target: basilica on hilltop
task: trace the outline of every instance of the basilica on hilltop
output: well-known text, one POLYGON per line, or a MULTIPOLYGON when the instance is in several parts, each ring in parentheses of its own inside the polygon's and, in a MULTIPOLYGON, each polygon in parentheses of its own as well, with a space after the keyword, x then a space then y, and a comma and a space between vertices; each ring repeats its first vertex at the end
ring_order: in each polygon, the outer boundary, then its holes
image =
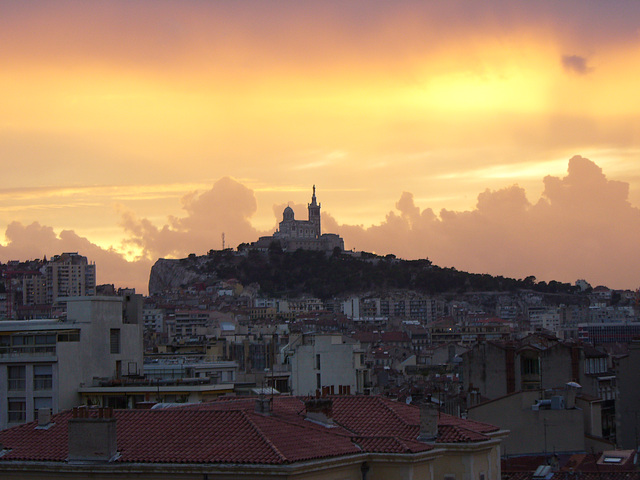
POLYGON ((311 201, 308 205, 308 220, 296 220, 293 209, 288 205, 283 212, 283 218, 279 225, 278 230, 271 236, 261 237, 258 241, 253 243, 252 247, 260 249, 267 249, 271 244, 275 242, 279 243, 283 251, 294 251, 300 249, 323 251, 333 251, 337 246, 340 250, 344 250, 344 241, 338 234, 322 234, 321 229, 321 216, 320 214, 321 204, 317 203, 316 194, 316 189, 314 184, 311 201))

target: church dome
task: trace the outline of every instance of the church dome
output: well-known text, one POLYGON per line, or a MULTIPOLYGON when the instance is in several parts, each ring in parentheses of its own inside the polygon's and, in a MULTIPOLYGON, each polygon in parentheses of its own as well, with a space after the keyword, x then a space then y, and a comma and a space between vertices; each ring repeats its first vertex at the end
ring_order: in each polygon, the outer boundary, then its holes
POLYGON ((294 213, 293 209, 289 206, 287 206, 284 210, 283 215, 283 219, 286 220, 293 220, 294 218, 294 213))

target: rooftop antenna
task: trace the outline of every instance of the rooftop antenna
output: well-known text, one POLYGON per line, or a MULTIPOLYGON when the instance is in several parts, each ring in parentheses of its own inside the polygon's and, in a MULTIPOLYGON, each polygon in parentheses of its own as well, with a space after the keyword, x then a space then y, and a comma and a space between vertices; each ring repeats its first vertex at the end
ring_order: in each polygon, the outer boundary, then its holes
POLYGON ((225 250, 225 234, 226 233, 222 232, 222 250, 225 250))

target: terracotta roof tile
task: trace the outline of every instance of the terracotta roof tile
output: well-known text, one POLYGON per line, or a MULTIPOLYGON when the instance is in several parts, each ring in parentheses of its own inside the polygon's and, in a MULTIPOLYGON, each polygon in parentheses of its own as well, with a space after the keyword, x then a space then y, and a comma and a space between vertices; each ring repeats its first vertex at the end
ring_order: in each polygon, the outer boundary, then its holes
POLYGON ((363 451, 379 453, 415 453, 423 451, 427 451, 435 448, 431 445, 411 440, 402 440, 396 437, 352 437, 352 439, 363 451))
POLYGON ((381 337, 382 341, 386 343, 391 342, 410 342, 410 339, 406 332, 396 331, 391 331, 387 332, 382 332, 381 337))
MULTIPOLYGON (((581 480, 640 480, 640 472, 581 472, 578 474, 575 472, 564 472, 554 472, 552 478, 554 480, 574 480, 578 478, 581 480)), ((502 480, 533 480, 534 472, 502 472, 502 480)))
POLYGON ((487 440, 487 436, 477 432, 455 425, 439 425, 438 432, 439 433, 437 441, 439 443, 463 443, 484 441, 487 440))
MULTIPOLYGON (((306 460, 367 452, 394 453, 409 453, 429 450, 433 446, 417 441, 419 430, 419 411, 417 407, 375 396, 335 396, 331 397, 333 424, 328 426, 306 419, 304 397, 275 397, 272 416, 254 413, 255 398, 244 398, 153 410, 117 410, 113 413, 117 421, 118 462, 163 463, 187 462, 200 463, 282 464, 306 460)), ((0 458, 0 462, 12 460, 65 461, 68 455, 67 438, 67 423, 72 413, 68 411, 53 416, 50 428, 41 429, 33 422, 0 432, 0 442, 8 451, 0 458)), ((499 430, 495 426, 440 414, 438 443, 478 442, 488 440, 486 433, 499 430)))

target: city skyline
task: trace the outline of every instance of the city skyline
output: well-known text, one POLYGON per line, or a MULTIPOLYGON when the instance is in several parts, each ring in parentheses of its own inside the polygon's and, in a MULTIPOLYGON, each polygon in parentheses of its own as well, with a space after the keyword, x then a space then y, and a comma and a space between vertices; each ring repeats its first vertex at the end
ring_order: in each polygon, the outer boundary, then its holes
POLYGON ((640 239, 640 177, 637 166, 640 138, 638 77, 640 5, 632 3, 562 2, 539 5, 504 2, 324 2, 317 4, 250 2, 0 2, 0 7, 0 86, 5 94, 0 111, 0 154, 4 165, 0 210, 0 262, 78 251, 97 263, 98 282, 146 289, 149 268, 158 257, 202 254, 222 246, 221 233, 231 248, 273 232, 288 202, 302 219, 314 183, 323 206, 323 231, 342 235, 346 248, 410 258, 429 258, 436 264, 479 273, 572 282, 579 278, 616 288, 638 288, 640 265, 635 249, 640 239))

